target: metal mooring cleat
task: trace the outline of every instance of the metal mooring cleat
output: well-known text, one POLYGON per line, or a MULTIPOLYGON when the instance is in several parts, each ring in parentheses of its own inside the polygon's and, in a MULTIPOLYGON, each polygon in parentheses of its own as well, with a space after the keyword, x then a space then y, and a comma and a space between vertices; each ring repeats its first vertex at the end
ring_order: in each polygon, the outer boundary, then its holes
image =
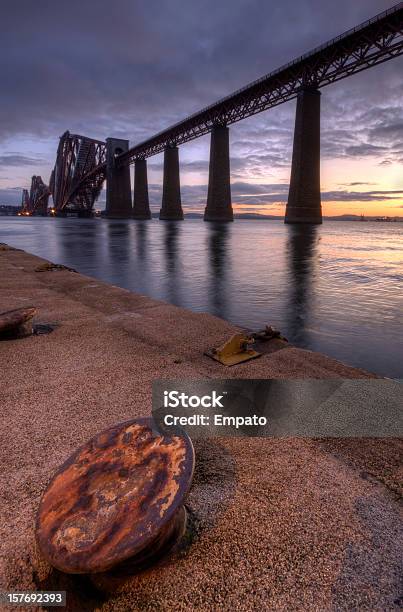
POLYGON ((49 563, 58 569, 68 573, 98 573, 128 565, 133 573, 150 565, 167 553, 184 533, 186 524, 186 511, 183 505, 184 498, 190 487, 194 468, 194 450, 190 438, 186 435, 168 437, 156 431, 151 418, 139 418, 116 425, 100 433, 75 452, 61 467, 53 477, 41 500, 36 523, 36 538, 41 551, 49 563))
POLYGON ((226 342, 222 346, 208 350, 205 354, 219 362, 227 366, 232 366, 260 356, 261 354, 249 347, 254 341, 254 339, 241 333, 239 333, 234 335, 226 342))
POLYGON ((256 332, 251 332, 251 336, 255 341, 262 342, 266 342, 270 340, 278 339, 284 342, 288 342, 286 338, 281 335, 281 332, 273 328, 272 326, 266 325, 264 329, 256 332))

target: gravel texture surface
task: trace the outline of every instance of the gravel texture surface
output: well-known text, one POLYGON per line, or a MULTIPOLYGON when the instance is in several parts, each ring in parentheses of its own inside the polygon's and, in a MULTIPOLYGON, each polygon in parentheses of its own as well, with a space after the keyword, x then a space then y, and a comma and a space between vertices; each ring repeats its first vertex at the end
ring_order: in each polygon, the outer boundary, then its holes
POLYGON ((218 439, 196 442, 196 472, 188 499, 189 529, 180 549, 163 563, 139 575, 113 585, 113 592, 100 591, 100 582, 59 573, 45 563, 34 542, 34 522, 39 500, 53 472, 75 449, 103 428, 129 418, 151 414, 151 381, 155 378, 368 378, 374 376, 313 352, 288 347, 228 370, 203 355, 204 349, 222 344, 237 328, 208 314, 198 314, 147 298, 67 270, 35 271, 45 261, 19 250, 0 249, 0 311, 32 305, 39 309, 35 322, 55 325, 53 333, 0 343, 1 462, 0 589, 67 590, 69 610, 321 610, 393 610, 402 605, 401 590, 402 515, 398 500, 401 493, 402 440, 218 439))

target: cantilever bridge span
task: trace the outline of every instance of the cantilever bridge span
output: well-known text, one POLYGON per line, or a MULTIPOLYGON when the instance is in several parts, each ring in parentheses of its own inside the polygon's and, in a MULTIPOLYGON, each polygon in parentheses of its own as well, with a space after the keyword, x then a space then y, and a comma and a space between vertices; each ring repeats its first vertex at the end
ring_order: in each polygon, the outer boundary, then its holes
POLYGON ((30 190, 24 189, 22 195, 21 209, 24 214, 36 214, 46 216, 50 191, 48 186, 43 183, 42 177, 33 175, 31 181, 31 186, 30 190))
POLYGON ((72 206, 84 211, 91 211, 105 178, 107 182, 107 215, 111 217, 131 217, 148 220, 151 216, 148 197, 147 158, 164 151, 163 195, 160 219, 176 220, 183 219, 180 190, 178 146, 211 132, 208 196, 204 218, 208 221, 231 221, 233 217, 230 183, 229 125, 295 98, 297 103, 290 185, 285 221, 291 223, 297 222, 320 223, 322 219, 320 189, 320 88, 389 60, 403 54, 403 1, 395 6, 243 88, 194 114, 130 149, 128 140, 108 138, 107 143, 65 133, 61 139, 50 186, 56 209, 61 212, 72 206), (129 165, 135 164, 134 187, 134 203, 132 203, 129 165))
POLYGON ((55 166, 50 179, 50 190, 53 196, 55 211, 62 211, 70 207, 84 214, 91 213, 94 204, 99 195, 106 176, 106 143, 101 141, 70 133, 66 131, 60 138, 55 166))

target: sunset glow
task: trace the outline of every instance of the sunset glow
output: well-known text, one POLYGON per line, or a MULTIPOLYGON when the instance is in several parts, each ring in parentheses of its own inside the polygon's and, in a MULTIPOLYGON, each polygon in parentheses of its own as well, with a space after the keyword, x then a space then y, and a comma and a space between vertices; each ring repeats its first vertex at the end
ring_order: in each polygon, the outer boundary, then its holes
MULTIPOLYGON (((47 184, 55 162, 58 139, 65 130, 104 140, 109 136, 128 139, 134 145, 238 88, 390 6, 391 2, 374 0, 359 5, 344 1, 327 9, 326 16, 316 13, 314 21, 302 7, 292 7, 300 27, 291 31, 282 11, 271 11, 269 6, 262 6, 254 15, 241 2, 232 15, 223 7, 216 7, 213 31, 200 8, 182 6, 174 26, 167 32, 163 22, 156 24, 154 12, 138 5, 128 22, 142 23, 136 37, 130 33, 122 40, 120 29, 128 30, 119 18, 119 34, 112 36, 109 20, 98 18, 97 33, 88 37, 92 15, 85 13, 78 23, 68 9, 60 9, 63 31, 75 28, 77 41, 66 35, 60 47, 59 34, 53 26, 51 13, 39 16, 35 11, 21 26, 18 48, 14 44, 11 10, 9 34, 5 34, 2 71, 8 84, 0 114, 0 204, 20 205, 22 188, 29 188, 31 175, 40 175, 47 184), (244 32, 251 28, 256 34, 244 41, 244 32), (99 72, 94 71, 95 57, 99 72)), ((362 214, 372 216, 403 216, 403 158, 402 57, 390 61, 321 89, 321 190, 324 215, 362 214)), ((295 99, 272 109, 230 126, 230 142, 232 197, 235 212, 284 215, 290 174, 295 116, 295 99)), ((202 212, 205 206, 208 180, 209 136, 205 136, 180 146, 180 169, 184 212, 202 212)), ((157 212, 161 204, 162 154, 148 159, 151 210, 157 212)), ((105 208, 104 190, 96 207, 105 208)))

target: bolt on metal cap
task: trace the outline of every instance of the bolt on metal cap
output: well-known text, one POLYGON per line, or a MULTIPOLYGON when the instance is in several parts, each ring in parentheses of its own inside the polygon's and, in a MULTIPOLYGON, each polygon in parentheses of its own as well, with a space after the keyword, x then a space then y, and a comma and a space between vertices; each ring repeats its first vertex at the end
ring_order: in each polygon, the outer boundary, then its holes
POLYGON ((191 485, 194 467, 194 450, 191 440, 185 433, 169 437, 158 432, 151 418, 140 418, 118 424, 101 432, 80 448, 63 464, 53 477, 41 500, 36 521, 36 537, 41 552, 51 565, 67 573, 93 573, 104 572, 128 560, 135 567, 137 558, 140 566, 146 560, 153 559, 154 551, 160 555, 172 546, 173 536, 184 533, 177 525, 187 519, 182 502, 191 485))

